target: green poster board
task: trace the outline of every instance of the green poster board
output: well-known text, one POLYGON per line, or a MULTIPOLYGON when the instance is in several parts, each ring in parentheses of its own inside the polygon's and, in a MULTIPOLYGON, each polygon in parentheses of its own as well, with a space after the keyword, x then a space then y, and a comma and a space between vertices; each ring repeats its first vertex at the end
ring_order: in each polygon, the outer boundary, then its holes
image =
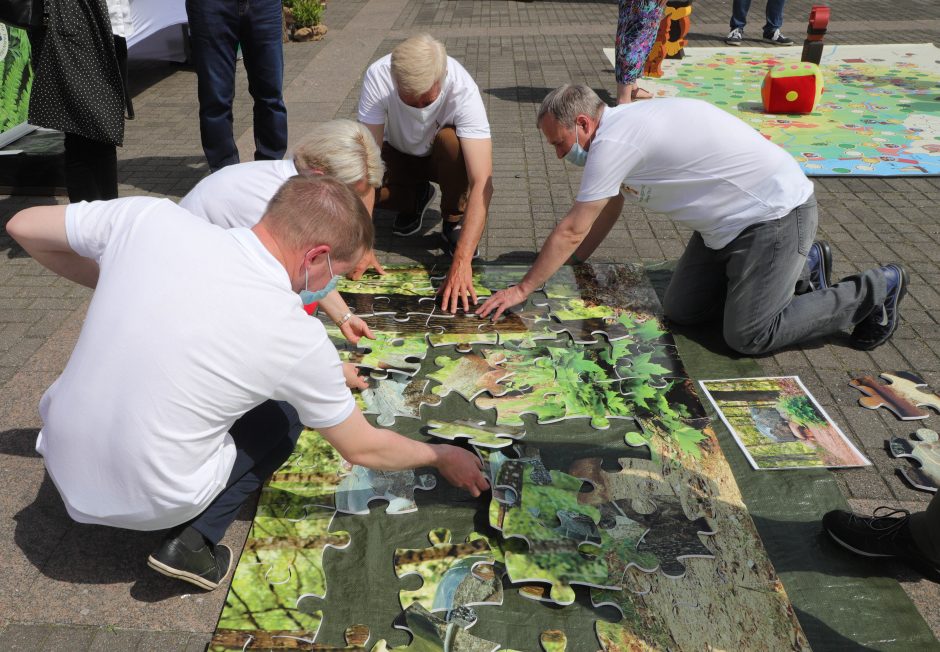
POLYGON ((30 44, 26 31, 0 22, 0 147, 23 133, 27 119, 29 95, 32 81, 32 75, 30 65, 30 44))

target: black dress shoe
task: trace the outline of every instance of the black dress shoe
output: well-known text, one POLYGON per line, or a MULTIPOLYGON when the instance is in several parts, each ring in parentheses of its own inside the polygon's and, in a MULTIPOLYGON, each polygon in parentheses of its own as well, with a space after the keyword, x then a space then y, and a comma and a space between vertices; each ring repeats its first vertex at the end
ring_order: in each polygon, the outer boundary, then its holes
POLYGON ((220 544, 214 546, 206 542, 199 550, 193 550, 188 547, 178 538, 168 538, 157 551, 148 557, 148 566, 161 574, 188 582, 206 590, 215 589, 224 579, 231 569, 233 558, 232 552, 227 546, 220 544))

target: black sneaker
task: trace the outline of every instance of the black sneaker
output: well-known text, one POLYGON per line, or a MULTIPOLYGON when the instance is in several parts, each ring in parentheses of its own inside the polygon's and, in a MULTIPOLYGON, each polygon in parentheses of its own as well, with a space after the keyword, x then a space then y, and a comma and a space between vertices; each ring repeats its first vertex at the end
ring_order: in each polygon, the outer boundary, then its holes
MULTIPOLYGON (((445 219, 442 223, 442 230, 441 234, 444 252, 452 258, 457 247, 462 230, 462 221, 454 222, 450 222, 445 219)), ((473 259, 479 258, 479 248, 477 248, 473 255, 473 259)))
POLYGON ((148 566, 161 574, 188 582, 206 590, 215 589, 224 579, 231 569, 233 558, 231 549, 221 544, 213 546, 207 543, 198 550, 191 550, 178 538, 168 538, 157 551, 148 557, 148 566))
POLYGON ((822 523, 824 529, 834 541, 843 547, 859 555, 874 558, 894 558, 916 569, 927 577, 936 581, 940 578, 940 565, 926 557, 919 549, 910 534, 909 523, 910 514, 907 510, 878 507, 872 516, 865 516, 840 510, 829 511, 823 518, 822 523))
POLYGON ((764 35, 762 40, 777 45, 786 46, 793 45, 794 41, 781 33, 780 29, 776 29, 771 35, 764 35))
POLYGON ((850 338, 851 345, 858 350, 871 350, 886 342, 893 334, 897 328, 899 321, 899 303, 905 295, 908 282, 908 276, 906 272, 900 265, 890 264, 880 268, 887 280, 887 295, 884 303, 876 308, 862 321, 855 326, 850 338))
POLYGON ((743 39, 743 28, 733 28, 729 33, 725 40, 726 44, 734 46, 741 46, 743 39))
POLYGON ((423 222, 424 215, 436 195, 436 189, 431 183, 426 182, 416 191, 416 198, 414 210, 410 212, 402 212, 397 215, 393 223, 392 230, 393 234, 400 237, 412 235, 420 230, 423 222))
POLYGON ((831 286, 831 275, 832 255, 830 245, 825 241, 818 240, 813 242, 807 255, 807 261, 810 271, 810 291, 814 291, 826 289, 831 286))

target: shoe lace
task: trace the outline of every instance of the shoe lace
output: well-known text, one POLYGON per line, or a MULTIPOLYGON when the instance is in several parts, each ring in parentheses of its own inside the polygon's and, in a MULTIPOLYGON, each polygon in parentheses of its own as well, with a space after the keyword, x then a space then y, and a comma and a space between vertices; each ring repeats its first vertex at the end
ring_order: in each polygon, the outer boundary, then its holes
POLYGON ((874 510, 870 517, 864 517, 853 514, 851 518, 852 522, 859 522, 875 532, 879 538, 888 538, 893 539, 897 534, 906 524, 910 516, 910 511, 903 509, 899 509, 886 506, 880 506, 874 510))

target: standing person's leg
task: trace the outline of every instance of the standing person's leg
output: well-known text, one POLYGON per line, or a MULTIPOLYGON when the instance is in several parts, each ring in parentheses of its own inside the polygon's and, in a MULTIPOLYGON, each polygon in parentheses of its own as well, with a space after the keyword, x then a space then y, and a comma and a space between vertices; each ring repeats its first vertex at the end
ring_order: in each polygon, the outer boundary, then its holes
POLYGON ((105 200, 117 198, 116 149, 113 144, 105 143, 72 133, 65 133, 65 156, 66 184, 70 202, 105 200))
POLYGON ((750 226, 721 251, 727 263, 728 288, 724 316, 724 338, 731 348, 744 354, 760 354, 813 338, 844 330, 864 320, 887 296, 887 282, 883 271, 875 269, 847 278, 827 289, 794 296, 794 288, 805 268, 807 254, 815 236, 818 218, 815 200, 811 199, 782 218, 750 226))
POLYGON ((391 146, 388 142, 383 142, 381 153, 386 169, 383 185, 376 193, 376 207, 397 212, 392 229, 396 236, 406 236, 415 233, 421 229, 424 214, 435 194, 434 188, 428 181, 430 177, 430 157, 418 157, 403 153, 391 146))
POLYGON ((303 429, 297 412, 288 404, 269 400, 248 412, 233 425, 230 432, 236 446, 236 456, 226 487, 201 514, 191 521, 174 529, 158 551, 149 557, 148 563, 154 570, 208 589, 215 588, 224 578, 231 565, 231 551, 225 546, 218 544, 248 498, 289 458, 303 429))
POLYGON ((747 15, 751 4, 751 0, 732 0, 732 12, 730 22, 730 27, 732 30, 739 29, 743 31, 746 24, 747 15))
POLYGON ((769 38, 773 36, 776 31, 782 29, 784 5, 786 0, 767 0, 765 12, 766 20, 763 30, 763 34, 764 38, 769 38))
POLYGON ((727 281, 725 274, 725 266, 717 251, 707 248, 700 234, 696 231, 692 236, 674 271, 663 300, 664 313, 667 318, 680 325, 689 325, 703 323, 716 319, 721 315, 727 281))
POLYGON ((283 158, 287 149, 288 134, 287 113, 282 93, 283 77, 282 7, 280 0, 239 0, 240 27, 239 32, 249 86, 249 91, 253 99, 253 120, 255 147, 255 160, 278 160, 283 158))
POLYGON ((233 119, 232 106, 234 97, 238 15, 238 0, 185 0, 190 32, 191 57, 197 76, 201 141, 211 172, 240 161, 233 134, 233 119))
POLYGON ((644 65, 656 38, 664 9, 658 0, 620 0, 618 25, 615 43, 615 74, 618 86, 618 104, 628 103, 635 99, 645 99, 651 96, 644 90, 644 95, 640 97, 636 82, 642 73, 644 65))

